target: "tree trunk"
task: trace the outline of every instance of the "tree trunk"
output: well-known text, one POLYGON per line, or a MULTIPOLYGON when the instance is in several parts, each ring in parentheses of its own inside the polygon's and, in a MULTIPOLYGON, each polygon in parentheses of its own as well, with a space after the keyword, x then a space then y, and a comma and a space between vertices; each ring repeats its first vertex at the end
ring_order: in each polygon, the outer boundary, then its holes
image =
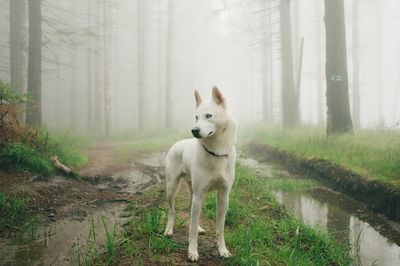
POLYGON ((272 15, 273 13, 271 3, 273 1, 267 1, 267 5, 269 13, 267 21, 268 21, 268 28, 269 35, 268 37, 269 41, 267 57, 268 76, 269 78, 269 103, 268 105, 271 122, 274 122, 274 70, 273 55, 274 51, 273 42, 273 28, 272 15))
POLYGON ((267 13, 266 16, 261 18, 261 27, 266 29, 266 42, 265 46, 261 48, 262 64, 261 73, 263 85, 262 92, 262 121, 265 123, 272 123, 272 109, 270 105, 272 101, 271 102, 270 98, 272 94, 271 92, 272 78, 271 74, 272 54, 271 56, 272 48, 271 50, 272 43, 271 20, 271 1, 265 1, 260 8, 264 8, 267 13))
POLYGON ((29 0, 29 46, 28 69, 28 93, 30 94, 31 98, 27 105, 26 124, 33 126, 41 126, 42 122, 41 99, 41 77, 42 71, 41 67, 42 51, 42 27, 41 4, 41 0, 29 0))
POLYGON ((293 54, 292 41, 291 19, 289 0, 280 0, 280 29, 281 33, 282 75, 282 107, 283 123, 284 127, 292 127, 297 125, 299 121, 298 94, 295 89, 294 78, 293 54))
MULTIPOLYGON (((73 38, 72 48, 69 55, 70 62, 69 62, 71 69, 69 80, 69 87, 70 97, 69 101, 70 105, 69 115, 70 121, 69 126, 75 131, 78 127, 78 121, 79 117, 78 112, 78 90, 77 85, 78 87, 77 74, 77 69, 78 65, 77 64, 78 48, 77 41, 73 38)), ((72 12, 76 12, 77 6, 77 0, 70 0, 70 7, 72 12)), ((72 27, 76 27, 75 21, 72 21, 72 27)))
POLYGON ((315 59, 316 59, 315 63, 316 73, 316 86, 317 94, 316 92, 317 102, 317 121, 319 125, 322 125, 324 119, 323 106, 323 72, 322 43, 322 33, 321 24, 319 23, 321 11, 321 0, 316 1, 315 11, 316 17, 315 15, 316 24, 315 22, 316 30, 316 55, 315 59))
POLYGON ((101 68, 101 61, 102 53, 100 52, 102 49, 101 41, 102 35, 101 30, 102 32, 102 26, 101 28, 102 21, 100 17, 101 11, 101 3, 95 1, 96 8, 94 13, 95 13, 96 36, 95 55, 95 63, 94 61, 95 66, 94 73, 95 71, 94 84, 94 127, 97 133, 103 134, 104 130, 103 123, 103 96, 102 98, 103 93, 101 79, 102 75, 101 68))
POLYGON ((25 70, 26 58, 25 54, 27 46, 26 41, 26 5, 25 0, 11 0, 10 3, 10 58, 11 80, 11 87, 12 91, 16 94, 23 94, 25 91, 25 70))
POLYGON ((137 101, 138 107, 138 124, 139 128, 144 127, 145 121, 145 99, 144 76, 144 14, 145 2, 142 0, 137 1, 138 6, 137 11, 137 54, 138 58, 137 59, 137 93, 138 97, 137 101))
MULTIPOLYGON (((16 94, 22 94, 26 92, 26 78, 25 74, 26 68, 26 51, 27 47, 26 38, 27 33, 26 30, 26 4, 25 0, 11 0, 10 3, 10 60, 11 82, 11 87, 12 91, 16 94)), ((21 112, 18 116, 18 118, 21 123, 24 122, 24 116, 21 112)))
POLYGON ((93 129, 93 99, 92 95, 93 87, 93 74, 92 70, 93 62, 93 55, 92 44, 93 46, 92 37, 92 30, 93 32, 92 23, 92 0, 88 0, 87 13, 87 32, 88 30, 87 39, 87 50, 86 61, 87 83, 87 129, 90 133, 93 129))
MULTIPOLYGON (((158 48, 157 46, 158 52, 158 84, 157 111, 160 115, 163 111, 164 97, 163 89, 164 89, 163 79, 164 75, 163 59, 163 46, 164 46, 163 42, 164 38, 163 23, 163 14, 162 10, 164 0, 159 0, 158 3, 158 48)), ((159 124, 162 125, 164 124, 164 118, 161 114, 159 117, 159 124)))
POLYGON ((111 0, 103 0, 103 47, 104 67, 103 69, 104 73, 103 77, 104 79, 104 110, 105 132, 106 136, 110 136, 111 132, 111 104, 112 100, 111 83, 111 37, 111 20, 109 16, 107 4, 111 2, 111 0))
POLYGON ((352 100, 353 104, 353 111, 352 116, 355 129, 360 127, 360 92, 359 69, 359 64, 360 66, 359 57, 359 4, 359 0, 353 0, 352 5, 353 9, 352 20, 352 41, 353 45, 352 49, 353 59, 353 96, 352 100))
MULTIPOLYGON (((293 27, 293 40, 294 56, 294 60, 293 60, 295 65, 294 70, 295 68, 295 76, 298 72, 297 66, 298 67, 299 66, 300 56, 301 43, 300 26, 300 10, 301 0, 290 0, 290 3, 292 3, 293 17, 292 23, 293 27)), ((297 89, 298 85, 296 82, 296 87, 297 89)))
POLYGON ((167 49, 166 68, 167 74, 166 79, 165 112, 165 126, 169 128, 173 127, 173 123, 172 96, 172 73, 173 75, 172 69, 173 61, 172 63, 173 44, 173 40, 174 18, 174 0, 170 0, 168 3, 168 17, 167 40, 167 49))
POLYGON ((78 119, 78 111, 77 100, 78 102, 77 88, 78 84, 77 79, 77 50, 78 48, 76 44, 72 44, 72 49, 69 56, 70 56, 70 62, 69 62, 71 69, 69 80, 70 104, 69 114, 70 122, 69 124, 72 129, 77 129, 78 119))
POLYGON ((331 135, 339 133, 351 132, 353 128, 350 113, 348 89, 347 59, 346 46, 345 21, 343 0, 325 0, 325 15, 326 37, 326 56, 327 104, 328 109, 327 116, 327 135, 331 135))
POLYGON ((383 94, 382 69, 382 41, 383 37, 382 30, 382 9, 383 1, 376 1, 377 8, 376 9, 377 22, 376 25, 376 67, 376 94, 377 98, 376 99, 377 103, 378 127, 384 127, 383 107, 383 103, 382 98, 383 94))

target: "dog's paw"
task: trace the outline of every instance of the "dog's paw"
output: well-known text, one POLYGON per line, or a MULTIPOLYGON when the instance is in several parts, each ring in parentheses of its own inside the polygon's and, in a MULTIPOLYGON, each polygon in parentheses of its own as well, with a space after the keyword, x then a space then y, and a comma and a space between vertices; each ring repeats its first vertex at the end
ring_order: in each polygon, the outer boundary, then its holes
POLYGON ((189 252, 188 255, 188 260, 191 262, 197 262, 199 260, 199 256, 197 251, 195 252, 189 252))
POLYGON ((199 226, 198 227, 198 234, 203 235, 206 233, 206 230, 199 226))
POLYGON ((167 229, 166 231, 165 229, 164 236, 171 237, 173 236, 173 230, 171 229, 167 229))
POLYGON ((219 249, 219 253, 220 257, 227 258, 231 257, 233 255, 225 248, 223 249, 219 249))

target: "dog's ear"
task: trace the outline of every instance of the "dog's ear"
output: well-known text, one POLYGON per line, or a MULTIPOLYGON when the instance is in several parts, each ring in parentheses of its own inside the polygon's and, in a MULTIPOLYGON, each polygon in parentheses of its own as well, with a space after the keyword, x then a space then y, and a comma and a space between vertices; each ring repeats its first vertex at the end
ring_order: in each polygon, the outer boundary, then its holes
POLYGON ((216 86, 213 86, 212 91, 212 98, 214 102, 218 105, 220 105, 225 108, 226 106, 225 99, 219 90, 216 86))
POLYGON ((196 90, 195 89, 194 93, 196 104, 196 108, 202 103, 202 99, 198 91, 196 90))

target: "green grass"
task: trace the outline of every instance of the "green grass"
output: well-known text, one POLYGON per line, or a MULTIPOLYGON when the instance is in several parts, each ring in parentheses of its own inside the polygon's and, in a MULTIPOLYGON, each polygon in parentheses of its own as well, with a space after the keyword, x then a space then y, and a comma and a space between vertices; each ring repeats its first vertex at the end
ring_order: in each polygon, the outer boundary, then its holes
MULTIPOLYGON (((311 228, 281 209, 274 198, 264 184, 268 179, 262 180, 247 168, 238 165, 235 184, 230 197, 230 204, 227 218, 226 239, 228 247, 232 249, 234 256, 225 262, 230 265, 351 265, 352 260, 349 255, 349 245, 337 243, 332 236, 311 228)), ((214 219, 215 207, 213 194, 207 198, 204 208, 206 215, 214 219)))
POLYGON ((47 176, 53 173, 54 169, 49 158, 44 154, 33 148, 25 144, 19 143, 15 143, 11 142, 2 147, 0 154, 0 166, 7 168, 13 168, 19 170, 25 170, 30 172, 39 174, 47 176))
POLYGON ((301 179, 295 178, 286 177, 282 178, 270 178, 266 183, 266 187, 270 190, 277 190, 286 192, 310 190, 318 186, 318 185, 317 181, 310 179, 301 179))
MULTIPOLYGON (((227 244, 234 256, 229 259, 221 259, 221 264, 226 265, 351 265, 352 261, 350 256, 348 243, 337 243, 332 236, 307 226, 280 207, 271 193, 268 185, 269 179, 262 179, 247 168, 238 165, 235 184, 230 197, 230 203, 226 221, 226 228, 225 232, 227 244)), ((165 196, 155 189, 145 193, 142 198, 132 203, 129 207, 130 218, 115 241, 115 255, 111 261, 103 259, 97 260, 98 264, 117 264, 126 261, 139 265, 146 264, 172 264, 174 252, 187 254, 187 243, 178 241, 174 238, 166 238, 162 234, 166 221, 166 211, 159 202, 165 196), (149 198, 154 203, 148 204, 149 198)), ((216 206, 215 201, 215 193, 211 193, 207 198, 203 207, 203 215, 211 219, 215 219, 216 206)), ((187 209, 187 197, 177 196, 176 209, 182 211, 187 209)), ((174 229, 180 228, 185 221, 180 221, 178 214, 174 229)), ((303 186, 295 185, 296 189, 303 186)))
POLYGON ((7 196, 4 192, 0 192, 0 235, 6 233, 9 237, 16 236, 19 243, 31 243, 35 240, 38 223, 36 217, 29 215, 27 211, 25 203, 26 201, 26 197, 7 196))
MULTIPOLYGON (((92 222, 88 238, 90 243, 84 247, 79 245, 77 252, 79 265, 118 265, 124 261, 138 265, 143 265, 146 256, 150 256, 158 262, 167 262, 166 260, 169 256, 162 256, 179 249, 183 249, 184 245, 169 238, 162 235, 162 231, 166 221, 166 211, 154 205, 144 209, 137 200, 126 209, 133 215, 127 223, 124 224, 121 231, 117 233, 115 225, 112 231, 109 230, 104 219, 102 217, 103 228, 105 235, 105 242, 101 245, 96 244, 96 241, 98 233, 92 217, 92 222)), ((153 190, 147 193, 155 192, 153 190)))
POLYGON ((0 221, 0 231, 6 230, 13 231, 17 229, 18 225, 20 225, 22 220, 24 220, 26 215, 25 200, 24 198, 19 198, 14 196, 9 198, 4 192, 0 192, 0 214, 1 212, 0 221))
POLYGON ((134 215, 124 227, 125 232, 122 238, 131 240, 128 246, 131 250, 135 250, 137 252, 130 253, 130 257, 137 263, 141 264, 146 256, 152 257, 159 262, 167 262, 169 258, 170 253, 179 249, 183 249, 184 245, 169 238, 164 236, 163 232, 166 221, 166 211, 159 206, 153 205, 147 208, 143 208, 142 206, 136 204, 136 205, 130 207, 130 212, 134 214, 134 215), (140 254, 137 253, 141 250, 140 254))
POLYGON ((384 131, 375 131, 371 130, 357 131, 353 134, 345 134, 327 138, 323 129, 315 128, 302 128, 287 130, 272 128, 261 128, 246 134, 247 138, 255 139, 275 147, 286 150, 300 157, 315 157, 325 159, 348 168, 365 177, 400 186, 400 133, 388 130, 384 131))
POLYGON ((79 152, 79 149, 86 145, 86 141, 79 137, 70 134, 62 133, 48 133, 50 134, 40 133, 35 143, 23 143, 11 142, 3 143, 0 148, 0 167, 7 169, 13 169, 30 172, 36 174, 47 176, 56 172, 50 160, 52 156, 57 155, 61 162, 70 167, 76 167, 82 165, 87 162, 87 158, 79 152))

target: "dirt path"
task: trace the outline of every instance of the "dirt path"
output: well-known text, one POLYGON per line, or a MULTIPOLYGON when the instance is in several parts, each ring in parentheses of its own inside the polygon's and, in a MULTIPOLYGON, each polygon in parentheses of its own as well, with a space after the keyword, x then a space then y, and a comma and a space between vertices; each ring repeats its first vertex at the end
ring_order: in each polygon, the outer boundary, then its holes
MULTIPOLYGON (((13 243, 12 236, 0 239, 0 265, 69 265, 77 262, 77 247, 84 246, 92 223, 98 228, 103 228, 102 219, 106 220, 110 229, 114 225, 120 226, 129 218, 124 211, 130 201, 145 202, 143 206, 158 205, 163 200, 164 174, 163 164, 165 152, 143 153, 132 153, 122 157, 118 154, 117 145, 108 143, 91 147, 85 151, 89 158, 88 164, 81 168, 76 170, 83 176, 83 180, 79 180, 57 176, 47 178, 33 177, 28 178, 19 176, 14 173, 0 173, 0 186, 11 194, 27 193, 28 197, 27 205, 29 209, 39 217, 39 228, 37 232, 37 240, 33 249, 13 243), (151 188, 156 189, 159 193, 159 200, 148 198, 146 191, 151 188)), ((178 210, 179 219, 184 222, 176 228, 173 240, 182 243, 182 248, 168 255, 168 262, 177 265, 191 265, 187 261, 188 205, 178 210)), ((221 264, 214 241, 214 223, 208 219, 202 217, 203 226, 208 232, 199 238, 199 251, 202 257, 200 265, 217 265, 221 264)), ((185 183, 183 184, 179 196, 181 202, 190 202, 185 183)), ((105 235, 98 229, 98 236, 96 241, 101 245, 105 235)), ((153 257, 148 256, 144 261, 146 265, 154 265, 153 257)), ((124 261, 124 265, 134 265, 129 259, 124 261)))
POLYGON ((0 183, 2 190, 10 194, 27 195, 27 206, 29 211, 39 218, 39 226, 35 252, 24 250, 19 246, 13 243, 14 236, 2 231, 0 242, 0 265, 7 264, 21 265, 26 263, 30 264, 41 263, 45 264, 52 263, 63 264, 71 252, 71 247, 75 246, 77 242, 87 238, 91 221, 91 215, 95 215, 100 228, 102 225, 100 217, 105 217, 112 223, 120 222, 115 217, 119 216, 127 202, 134 201, 139 194, 160 182, 163 177, 163 152, 138 154, 133 153, 121 159, 117 153, 117 146, 112 144, 106 144, 89 148, 85 151, 89 157, 89 163, 77 171, 83 176, 83 180, 78 180, 61 176, 54 176, 43 178, 37 176, 27 177, 20 173, 0 173, 0 183))

